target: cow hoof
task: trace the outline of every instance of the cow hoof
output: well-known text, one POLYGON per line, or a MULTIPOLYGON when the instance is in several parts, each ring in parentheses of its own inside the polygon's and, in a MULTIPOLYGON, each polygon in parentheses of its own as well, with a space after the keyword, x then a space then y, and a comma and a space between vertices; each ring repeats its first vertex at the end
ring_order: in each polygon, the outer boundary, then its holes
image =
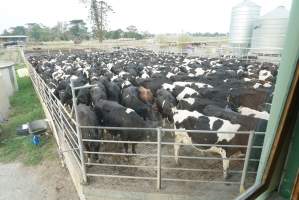
POLYGON ((92 165, 90 165, 86 164, 86 168, 88 169, 92 167, 92 165))
POLYGON ((224 180, 228 180, 231 176, 231 175, 227 173, 223 175, 224 180))
POLYGON ((244 186, 240 186, 240 194, 244 193, 245 191, 245 190, 244 186))
POLYGON ((177 166, 181 166, 181 162, 177 161, 176 164, 177 166))

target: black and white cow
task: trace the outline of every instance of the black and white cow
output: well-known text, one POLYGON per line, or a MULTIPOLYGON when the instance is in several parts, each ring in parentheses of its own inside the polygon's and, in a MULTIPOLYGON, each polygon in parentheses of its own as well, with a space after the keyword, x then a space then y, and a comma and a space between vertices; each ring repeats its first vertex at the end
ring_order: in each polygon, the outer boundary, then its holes
POLYGON ((171 123, 173 121, 173 117, 172 108, 176 106, 177 105, 177 101, 175 97, 172 94, 172 93, 165 89, 161 88, 162 89, 157 90, 156 95, 156 101, 159 109, 162 114, 163 118, 167 118, 171 123))
POLYGON ((242 126, 238 124, 232 124, 230 121, 221 119, 216 117, 206 116, 196 111, 180 110, 173 108, 174 116, 174 125, 176 129, 182 129, 182 131, 175 131, 175 143, 174 147, 175 159, 176 163, 179 164, 179 151, 181 144, 211 144, 211 147, 194 147, 198 150, 204 152, 212 152, 220 155, 223 159, 223 175, 226 179, 228 175, 229 164, 229 160, 226 159, 230 157, 237 152, 229 148, 213 146, 213 144, 223 145, 232 144, 247 144, 248 136, 244 135, 223 133, 220 132, 234 132, 238 131, 242 126), (217 134, 211 133, 195 133, 183 131, 184 130, 198 130, 217 131, 217 134))
MULTIPOLYGON (((265 111, 265 102, 270 102, 278 66, 270 63, 260 63, 256 61, 247 61, 228 56, 217 58, 189 57, 185 55, 169 54, 158 54, 152 51, 131 48, 109 52, 78 52, 74 54, 41 55, 28 58, 37 71, 54 92, 57 97, 61 97, 61 102, 72 105, 69 83, 72 76, 77 76, 79 81, 74 86, 81 86, 87 83, 98 85, 89 89, 83 89, 76 92, 79 104, 90 105, 96 109, 96 114, 101 125, 133 127, 154 127, 153 122, 145 121, 158 119, 160 114, 174 123, 176 128, 189 129, 215 130, 219 134, 198 134, 177 132, 175 138, 178 143, 235 144, 247 144, 247 138, 232 134, 224 134, 220 131, 254 130, 257 124, 261 124, 260 129, 264 130, 269 113, 265 111), (176 106, 177 110, 173 111, 176 106)), ((113 134, 120 134, 123 140, 144 140, 135 131, 114 131, 113 134)), ((224 158, 233 155, 232 149, 213 147, 200 150, 216 152, 224 158)), ((224 176, 227 176, 228 161, 224 160, 224 176)), ((180 145, 175 145, 177 160, 178 162, 178 154, 180 145)))

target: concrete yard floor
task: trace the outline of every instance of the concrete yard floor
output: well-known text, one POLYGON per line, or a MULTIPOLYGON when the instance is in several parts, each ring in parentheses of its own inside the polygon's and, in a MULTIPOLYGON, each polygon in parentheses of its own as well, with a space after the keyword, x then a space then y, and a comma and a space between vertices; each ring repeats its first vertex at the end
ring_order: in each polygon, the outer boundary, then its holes
POLYGON ((48 160, 36 166, 25 166, 22 164, 17 162, 15 163, 8 163, 6 164, 0 163, 0 200, 42 200, 78 200, 78 197, 70 176, 67 169, 61 167, 58 160, 48 160))

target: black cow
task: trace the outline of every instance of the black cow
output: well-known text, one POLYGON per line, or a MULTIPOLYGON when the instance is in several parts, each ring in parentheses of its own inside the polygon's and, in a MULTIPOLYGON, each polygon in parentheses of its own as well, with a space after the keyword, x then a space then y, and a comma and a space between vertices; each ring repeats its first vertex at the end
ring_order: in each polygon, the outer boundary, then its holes
POLYGON ((101 79, 103 80, 99 80, 104 84, 106 91, 107 95, 107 99, 113 101, 119 102, 120 100, 121 91, 119 86, 117 84, 106 79, 101 79))
POLYGON ((143 87, 151 90, 153 94, 156 94, 156 91, 160 88, 162 84, 166 83, 170 83, 172 82, 168 79, 164 77, 159 77, 157 78, 142 80, 142 82, 140 82, 137 84, 143 86, 143 87))
POLYGON ((107 96, 106 89, 103 83, 101 82, 96 82, 96 86, 95 86, 90 89, 91 99, 93 104, 95 105, 98 101, 103 100, 107 100, 107 96))
MULTIPOLYGON (((95 112, 91 110, 92 109, 88 106, 83 104, 79 104, 77 107, 78 116, 79 124, 82 126, 98 126, 99 124, 95 112)), ((86 128, 82 128, 81 130, 83 139, 91 139, 98 140, 102 138, 102 130, 86 128)), ((100 151, 100 143, 98 142, 83 142, 84 146, 87 151, 96 152, 100 151)), ((88 154, 88 159, 96 160, 100 159, 99 158, 98 154, 88 154)))
POLYGON ((263 104, 269 100, 271 91, 267 89, 240 88, 235 88, 230 91, 229 99, 228 99, 231 104, 235 105, 235 107, 239 107, 242 106, 251 108, 259 111, 263 110, 263 104))
POLYGON ((68 82, 67 80, 61 80, 57 85, 53 93, 54 93, 55 96, 59 99, 61 99, 62 96, 61 95, 62 91, 63 93, 66 88, 67 88, 68 82))
MULTIPOLYGON (((72 107, 72 91, 70 83, 69 83, 66 88, 61 99, 62 104, 65 105, 65 104, 71 107, 72 107)), ((88 82, 87 81, 81 78, 75 77, 73 77, 73 81, 74 87, 79 87, 84 85, 88 82)), ((77 96, 79 92, 79 90, 75 90, 75 95, 77 96)))
POLYGON ((145 120, 150 118, 151 106, 152 105, 143 102, 139 97, 139 91, 137 87, 133 86, 126 87, 128 88, 123 89, 121 96, 121 102, 124 106, 132 109, 145 120))
MULTIPOLYGON (((125 107, 113 101, 101 100, 95 103, 95 109, 98 119, 102 120, 104 126, 119 127, 141 127, 139 128, 153 127, 153 123, 149 121, 144 121, 134 110, 125 107)), ((150 131, 125 130, 109 130, 110 133, 115 136, 119 134, 121 139, 125 141, 142 141, 149 137, 150 138, 154 139, 155 132, 153 133, 150 131)), ((132 153, 136 153, 135 146, 136 148, 136 144, 132 144, 132 153)), ((128 153, 128 143, 124 144, 125 152, 128 153)))

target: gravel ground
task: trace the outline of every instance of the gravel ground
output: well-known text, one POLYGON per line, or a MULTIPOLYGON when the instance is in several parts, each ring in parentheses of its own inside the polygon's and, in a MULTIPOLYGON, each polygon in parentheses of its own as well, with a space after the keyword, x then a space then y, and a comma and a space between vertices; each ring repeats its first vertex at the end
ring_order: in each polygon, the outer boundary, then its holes
POLYGON ((31 167, 25 166, 20 163, 12 163, 4 164, 0 163, 0 200, 42 200, 79 200, 75 188, 72 183, 71 177, 69 175, 67 170, 63 168, 59 165, 58 160, 53 160, 49 161, 47 160, 37 166, 31 167))

